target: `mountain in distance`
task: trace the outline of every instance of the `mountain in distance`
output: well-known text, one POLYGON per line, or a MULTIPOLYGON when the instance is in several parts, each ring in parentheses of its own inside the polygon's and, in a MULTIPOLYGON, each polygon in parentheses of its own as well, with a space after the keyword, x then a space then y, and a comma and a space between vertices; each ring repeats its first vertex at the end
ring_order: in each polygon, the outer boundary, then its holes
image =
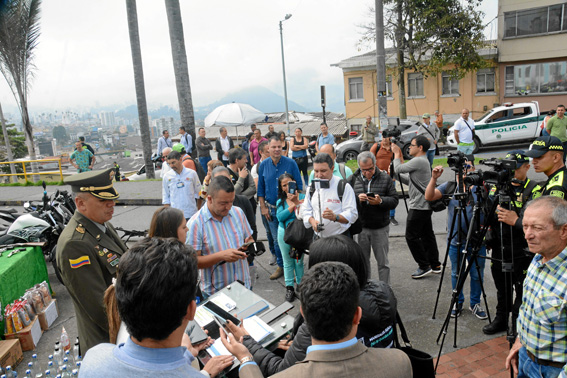
MULTIPOLYGON (((214 102, 205 106, 195 107, 195 119, 203 119, 212 111, 217 107, 226 104, 234 102, 237 103, 245 103, 250 105, 265 113, 274 112, 285 112, 285 104, 283 96, 281 96, 264 87, 258 86, 254 86, 229 94, 214 102)), ((305 112, 309 110, 301 105, 288 99, 288 109, 291 111, 305 112)))

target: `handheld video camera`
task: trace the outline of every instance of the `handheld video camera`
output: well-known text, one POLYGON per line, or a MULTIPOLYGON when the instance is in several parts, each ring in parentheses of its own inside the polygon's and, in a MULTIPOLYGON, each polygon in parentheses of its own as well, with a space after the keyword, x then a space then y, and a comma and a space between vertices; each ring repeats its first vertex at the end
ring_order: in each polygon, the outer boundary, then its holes
POLYGON ((516 167, 516 161, 512 160, 492 158, 490 159, 480 160, 480 164, 487 165, 493 169, 489 171, 485 171, 479 170, 478 172, 470 174, 464 180, 466 184, 473 185, 482 185, 483 182, 494 185, 498 187, 503 187, 510 183, 513 178, 516 167))

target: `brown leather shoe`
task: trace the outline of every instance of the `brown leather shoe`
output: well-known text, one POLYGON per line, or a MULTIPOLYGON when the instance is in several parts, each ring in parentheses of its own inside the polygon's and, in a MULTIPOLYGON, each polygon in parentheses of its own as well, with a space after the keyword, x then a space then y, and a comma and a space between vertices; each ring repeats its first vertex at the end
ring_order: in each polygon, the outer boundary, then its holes
POLYGON ((279 267, 277 267, 277 268, 273 274, 270 277, 269 276, 270 280, 275 280, 283 276, 283 268, 279 267))

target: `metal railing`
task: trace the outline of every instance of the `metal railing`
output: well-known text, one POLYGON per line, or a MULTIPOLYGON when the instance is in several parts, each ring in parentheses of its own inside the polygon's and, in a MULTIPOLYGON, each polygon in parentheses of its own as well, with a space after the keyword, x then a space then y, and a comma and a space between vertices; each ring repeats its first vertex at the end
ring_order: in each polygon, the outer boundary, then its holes
POLYGON ((24 179, 27 183, 28 179, 28 176, 41 175, 55 175, 59 174, 61 182, 63 180, 63 176, 61 162, 61 158, 56 159, 52 159, 30 160, 20 161, 0 162, 0 164, 21 164, 22 166, 23 173, 18 173, 14 174, 10 173, 0 173, 0 177, 7 176, 7 177, 14 176, 18 177, 19 176, 24 176, 24 179), (40 163, 43 162, 58 162, 58 171, 43 172, 39 172, 35 173, 26 171, 26 164, 31 163, 36 162, 40 163))

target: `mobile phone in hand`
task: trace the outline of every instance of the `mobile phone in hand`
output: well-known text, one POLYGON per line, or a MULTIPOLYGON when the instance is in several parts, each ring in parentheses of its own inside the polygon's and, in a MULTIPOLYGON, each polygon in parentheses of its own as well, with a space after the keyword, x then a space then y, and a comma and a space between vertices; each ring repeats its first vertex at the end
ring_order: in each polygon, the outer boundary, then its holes
POLYGON ((375 198, 375 194, 370 192, 365 194, 367 195, 367 197, 375 198))
POLYGON ((290 181, 288 184, 288 190, 290 194, 295 194, 297 189, 297 183, 294 181, 290 181))

